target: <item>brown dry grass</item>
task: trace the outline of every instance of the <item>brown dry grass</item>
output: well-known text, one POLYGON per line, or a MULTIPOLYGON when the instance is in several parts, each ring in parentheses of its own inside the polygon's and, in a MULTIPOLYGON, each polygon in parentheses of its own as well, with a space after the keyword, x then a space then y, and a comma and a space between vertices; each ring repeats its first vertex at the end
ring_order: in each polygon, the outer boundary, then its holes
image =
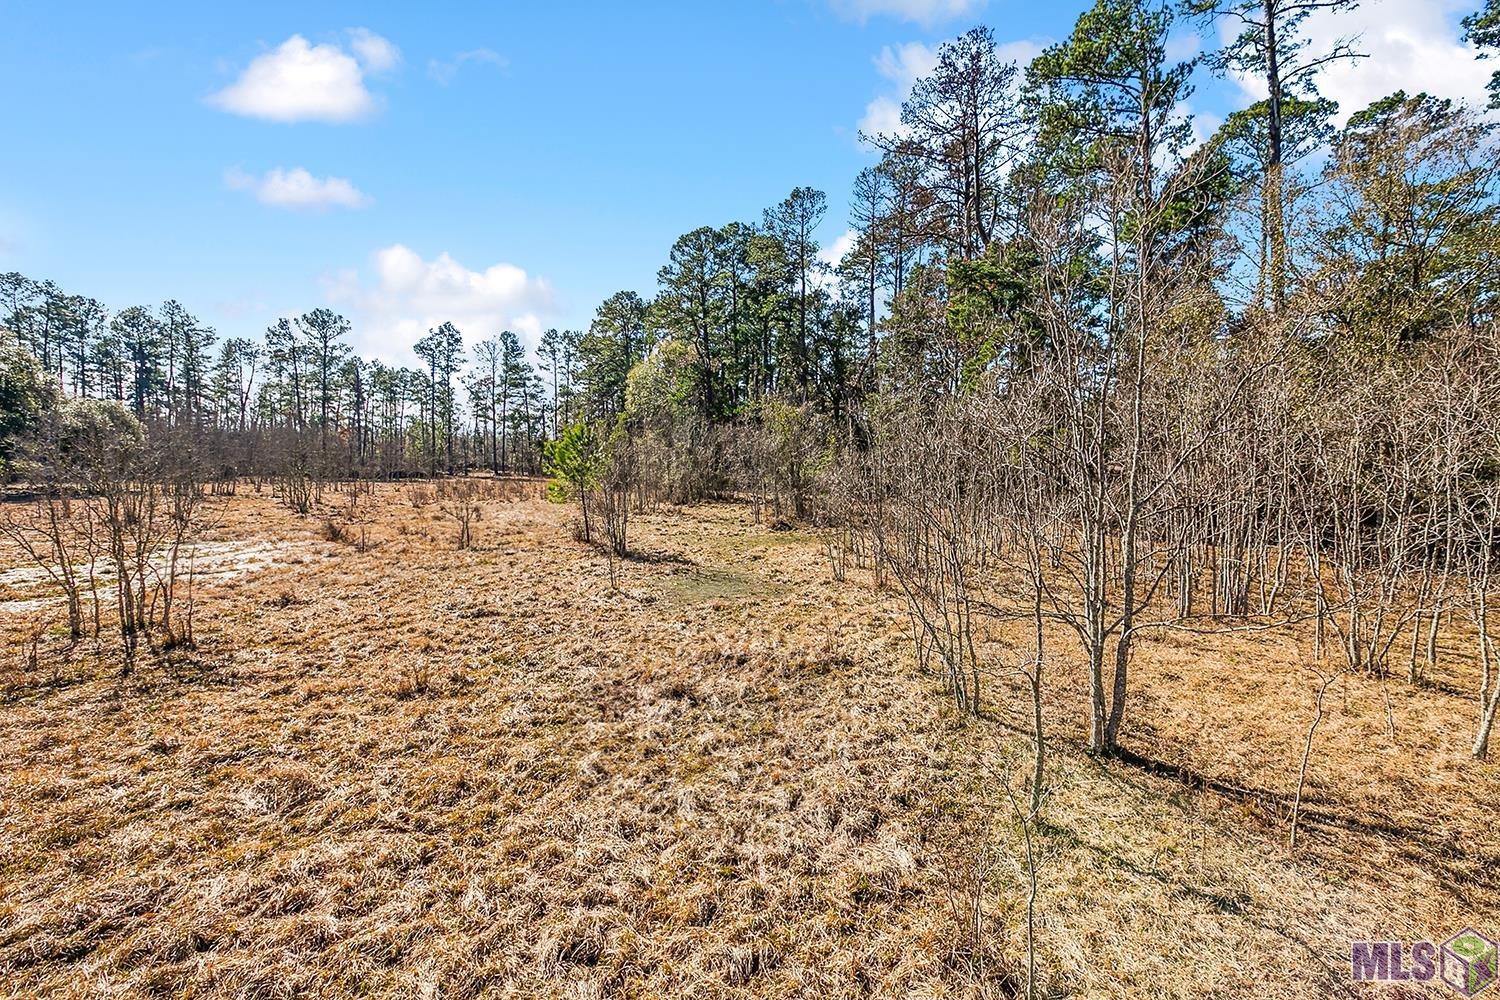
MULTIPOLYGON (((219 501, 215 543, 256 553, 255 565, 207 579, 198 597, 199 648, 191 657, 122 682, 82 658, 59 669, 56 638, 33 670, 22 649, 40 613, 9 583, 0 718, 0 996, 966 996, 1010 991, 1022 959, 1017 834, 996 775, 1020 768, 1027 744, 1023 687, 1004 672, 1013 636, 994 635, 991 711, 977 724, 954 718, 933 679, 913 674, 899 598, 872 590, 862 572, 836 583, 814 537, 766 531, 735 506, 706 507, 639 517, 617 590, 603 555, 572 540, 569 513, 523 487, 484 502, 473 549, 455 550, 455 525, 423 489, 394 486, 300 519, 252 492, 219 501), (978 951, 954 916, 982 868, 986 931, 978 951)), ((1351 937, 1442 937, 1468 923, 1497 930, 1497 766, 1467 760, 1473 676, 1452 649, 1432 687, 1389 684, 1393 737, 1379 682, 1353 677, 1334 689, 1315 749, 1299 853, 1286 850, 1286 810, 1314 689, 1297 636, 1166 634, 1143 649, 1126 740, 1142 762, 1098 761, 1079 752, 1082 671, 1060 664, 1049 677, 1047 712, 1056 745, 1042 844, 1039 958, 1050 995, 1312 997, 1346 993, 1351 937)))

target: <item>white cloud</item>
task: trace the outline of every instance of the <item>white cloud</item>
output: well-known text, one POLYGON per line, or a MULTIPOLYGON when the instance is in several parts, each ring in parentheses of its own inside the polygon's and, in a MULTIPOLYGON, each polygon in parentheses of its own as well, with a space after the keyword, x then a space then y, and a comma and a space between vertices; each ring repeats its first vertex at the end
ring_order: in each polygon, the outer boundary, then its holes
POLYGON ((840 16, 863 23, 875 16, 888 16, 929 26, 954 18, 975 13, 985 6, 986 0, 832 0, 832 7, 840 16))
POLYGON ((813 281, 832 295, 837 293, 840 279, 835 271, 845 256, 854 246, 858 239, 858 234, 852 229, 847 229, 830 244, 820 249, 817 255, 818 260, 824 265, 824 270, 815 273, 813 281))
MULTIPOLYGON (((1204 144, 1209 141, 1223 124, 1223 119, 1218 114, 1196 110, 1189 101, 1179 101, 1172 110, 1173 117, 1187 121, 1189 133, 1179 155, 1184 158, 1190 156, 1204 144)), ((1171 169, 1177 159, 1164 148, 1159 150, 1154 160, 1157 167, 1164 170, 1171 169)))
POLYGON ((1191 136, 1186 152, 1191 152, 1210 140, 1224 124, 1222 116, 1207 112, 1195 111, 1188 105, 1182 111, 1191 120, 1191 136))
POLYGON ((1164 50, 1164 56, 1168 62, 1173 63, 1186 61, 1198 55, 1202 48, 1202 39, 1197 33, 1191 32, 1170 35, 1167 39, 1164 50))
POLYGON ((858 126, 861 133, 871 136, 882 135, 901 135, 905 129, 900 120, 901 105, 918 79, 931 73, 937 64, 937 49, 919 42, 911 42, 901 45, 883 47, 873 61, 879 75, 895 86, 895 93, 878 95, 868 103, 858 126))
POLYGON ((487 64, 502 70, 508 67, 510 61, 495 51, 485 48, 481 48, 458 53, 451 59, 446 61, 434 59, 428 61, 428 75, 441 84, 448 85, 465 64, 487 64))
POLYGON ((389 71, 399 60, 399 51, 389 41, 364 29, 354 29, 350 44, 352 53, 335 44, 311 44, 302 35, 294 35, 274 49, 255 58, 233 84, 208 98, 209 103, 232 113, 282 122, 317 121, 336 123, 354 121, 370 116, 379 104, 365 85, 365 73, 389 71))
POLYGON ((852 229, 848 229, 830 244, 819 252, 818 256, 829 268, 836 268, 855 245, 858 240, 858 234, 852 229))
POLYGON ((897 84, 904 93, 908 92, 919 78, 931 74, 937 64, 937 49, 918 42, 910 42, 896 47, 885 46, 875 58, 875 65, 880 75, 897 84))
POLYGON ((1048 39, 1021 39, 1003 43, 997 46, 997 53, 1003 62, 1013 62, 1017 64, 1019 73, 1023 74, 1030 63, 1038 57, 1052 41, 1048 39))
POLYGON ((371 199, 346 179, 337 177, 317 178, 302 167, 285 170, 279 167, 271 170, 261 177, 255 177, 235 167, 225 173, 225 184, 232 190, 252 192, 261 203, 277 207, 294 209, 323 210, 332 207, 359 208, 369 203, 371 199))
MULTIPOLYGON (((904 129, 900 121, 901 106, 918 80, 931 74, 937 66, 939 47, 916 42, 893 46, 884 46, 873 61, 878 73, 895 87, 894 93, 878 95, 867 104, 858 126, 864 135, 901 135, 904 129)), ((1043 51, 1046 43, 1034 40, 1016 40, 996 45, 997 54, 1002 62, 1015 62, 1022 70, 1043 51)))
POLYGON ((432 328, 450 320, 461 330, 468 345, 510 328, 529 346, 536 346, 547 318, 555 312, 554 293, 549 283, 510 263, 495 264, 481 271, 469 270, 445 252, 428 261, 406 245, 394 244, 372 254, 372 280, 368 281, 356 270, 344 270, 325 279, 325 292, 330 303, 353 313, 356 345, 363 352, 389 360, 410 361, 410 346, 432 328))
POLYGON ((375 73, 388 72, 400 63, 400 50, 387 39, 365 28, 355 28, 350 31, 350 47, 356 56, 368 71, 375 73))
POLYGON ((887 135, 900 135, 904 128, 900 119, 900 102, 888 96, 880 96, 868 103, 858 126, 861 133, 868 136, 887 135))
MULTIPOLYGON (((1327 52, 1337 39, 1353 37, 1356 50, 1367 53, 1367 58, 1333 63, 1323 68, 1317 79, 1320 93, 1339 102, 1338 123, 1377 100, 1399 90, 1461 100, 1482 108, 1487 100, 1485 88, 1495 65, 1480 60, 1476 50, 1462 42, 1458 17, 1477 6, 1469 0, 1368 0, 1355 10, 1336 13, 1317 11, 1305 21, 1304 34, 1310 39, 1309 58, 1327 52)), ((1265 98, 1264 80, 1239 79, 1241 89, 1252 101, 1265 98)))

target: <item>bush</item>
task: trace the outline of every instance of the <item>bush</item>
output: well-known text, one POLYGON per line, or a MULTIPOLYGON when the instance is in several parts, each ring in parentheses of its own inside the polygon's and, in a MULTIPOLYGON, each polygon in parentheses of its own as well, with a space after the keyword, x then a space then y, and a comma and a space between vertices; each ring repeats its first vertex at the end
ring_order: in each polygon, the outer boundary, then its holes
POLYGON ((565 429, 557 439, 546 444, 544 448, 544 470, 552 479, 548 486, 548 497, 555 502, 579 502, 582 520, 581 537, 586 541, 591 540, 592 528, 589 495, 597 484, 603 468, 603 452, 591 426, 581 421, 565 429))
POLYGON ((7 469, 15 442, 35 430, 45 413, 58 404, 58 391, 54 382, 46 375, 37 359, 17 343, 6 331, 0 330, 0 473, 7 469))

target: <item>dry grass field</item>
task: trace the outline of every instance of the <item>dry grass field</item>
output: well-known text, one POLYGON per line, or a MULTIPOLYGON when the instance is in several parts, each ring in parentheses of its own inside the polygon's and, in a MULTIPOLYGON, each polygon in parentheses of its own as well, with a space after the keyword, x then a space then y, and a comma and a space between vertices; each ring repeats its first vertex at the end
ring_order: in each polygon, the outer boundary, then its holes
MULTIPOLYGON (((572 538, 572 513, 523 481, 484 503, 472 549, 456 549, 453 522, 418 488, 391 485, 301 519, 252 489, 212 501, 194 599, 199 647, 121 679, 82 649, 61 663, 60 608, 13 550, 0 551, 0 990, 2 997, 953 997, 1010 995, 1022 980, 1026 883, 1006 782, 1024 783, 1031 704, 1013 664, 1020 635, 989 634, 982 653, 993 667, 982 720, 964 721, 913 664, 900 595, 875 590, 863 569, 838 582, 815 534, 772 531, 732 504, 658 512, 632 522, 633 557, 612 571, 603 553, 572 538)), ((1330 689, 1313 751, 1298 851, 1287 848, 1287 816, 1316 685, 1304 636, 1158 634, 1142 649, 1124 741, 1137 759, 1106 762, 1081 753, 1084 672, 1059 632, 1045 698, 1053 751, 1039 849, 1037 953, 1044 995, 1079 997, 1288 997, 1429 995, 1348 982, 1351 938, 1443 938, 1466 924, 1500 930, 1500 765, 1471 762, 1473 665, 1453 636, 1429 685, 1346 676, 1330 689)))

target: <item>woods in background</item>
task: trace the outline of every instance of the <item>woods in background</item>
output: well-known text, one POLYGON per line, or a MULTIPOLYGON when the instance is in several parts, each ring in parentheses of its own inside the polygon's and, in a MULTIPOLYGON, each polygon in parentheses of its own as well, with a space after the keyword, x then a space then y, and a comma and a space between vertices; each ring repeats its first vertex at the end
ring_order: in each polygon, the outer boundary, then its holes
MULTIPOLYGON (((828 209, 825 193, 800 186, 756 220, 693 229, 671 246, 652 298, 623 290, 601 304, 588 331, 547 330, 530 361, 514 333, 436 327, 414 346, 420 367, 394 367, 352 354, 347 320, 323 308, 275 323, 260 340, 220 340, 177 301, 120 310, 14 274, 0 278, 0 324, 8 329, 3 420, 12 458, 57 437, 63 396, 104 401, 195 462, 203 479, 262 476, 294 481, 541 469, 544 446, 591 529, 599 518, 613 553, 625 554, 627 510, 735 493, 782 516, 826 523, 906 595, 918 659, 941 670, 962 710, 979 711, 987 671, 973 640, 976 620, 1026 620, 1035 636, 1025 667, 1041 686, 1049 628, 1065 629, 1089 668, 1091 749, 1117 752, 1128 715, 1132 655, 1144 637, 1169 629, 1313 626, 1317 650, 1349 668, 1421 682, 1440 622, 1464 621, 1480 671, 1473 753, 1485 756, 1500 700, 1500 654, 1493 619, 1500 503, 1500 337, 1494 321, 1498 229, 1493 124, 1482 112, 1425 94, 1398 92, 1344 117, 1315 87, 1320 66, 1361 56, 1351 43, 1314 55, 1299 33, 1309 12, 1347 4, 1202 0, 1184 9, 1134 0, 1098 0, 1067 37, 1024 68, 1005 61, 986 27, 943 45, 932 73, 915 84, 894 133, 865 137, 881 158, 855 181, 848 252, 830 266, 814 236, 828 209), (1252 75, 1269 94, 1205 136, 1186 112, 1196 73, 1252 75), (1174 32, 1245 29, 1200 61, 1167 58, 1174 32)), ((1485 11, 1470 26, 1483 44, 1493 18, 1485 11)))

